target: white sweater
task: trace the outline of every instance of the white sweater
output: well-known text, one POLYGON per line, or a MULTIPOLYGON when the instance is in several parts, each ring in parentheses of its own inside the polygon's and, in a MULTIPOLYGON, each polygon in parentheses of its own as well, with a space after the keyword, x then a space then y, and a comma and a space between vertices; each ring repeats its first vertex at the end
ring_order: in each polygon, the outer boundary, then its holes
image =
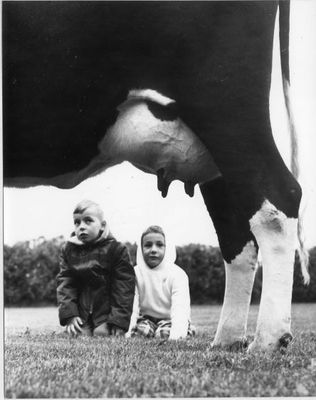
POLYGON ((128 337, 131 330, 136 324, 137 318, 139 314, 146 315, 161 319, 171 319, 171 327, 169 339, 173 340, 186 337, 188 329, 188 325, 190 317, 190 299, 188 279, 187 275, 180 267, 175 264, 170 264, 166 265, 163 263, 152 269, 145 265, 138 265, 135 267, 136 281, 136 286, 133 310, 128 337))

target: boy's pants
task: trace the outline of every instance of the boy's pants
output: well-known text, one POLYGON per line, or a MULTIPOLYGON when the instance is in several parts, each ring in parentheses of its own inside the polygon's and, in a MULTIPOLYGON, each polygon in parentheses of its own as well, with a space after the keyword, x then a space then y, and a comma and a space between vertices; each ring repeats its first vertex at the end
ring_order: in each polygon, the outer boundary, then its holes
MULTIPOLYGON (((144 336, 148 338, 161 338, 166 339, 170 336, 171 323, 171 319, 157 319, 153 317, 146 315, 138 318, 136 326, 131 330, 131 336, 144 336)), ((195 328, 189 321, 187 336, 195 336, 195 328)))

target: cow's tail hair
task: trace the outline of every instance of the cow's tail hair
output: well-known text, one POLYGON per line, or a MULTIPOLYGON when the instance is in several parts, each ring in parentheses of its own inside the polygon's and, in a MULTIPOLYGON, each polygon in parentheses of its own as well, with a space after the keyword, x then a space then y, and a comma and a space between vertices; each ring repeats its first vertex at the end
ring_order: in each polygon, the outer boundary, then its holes
POLYGON ((304 233, 303 231, 302 220, 301 215, 302 217, 302 213, 300 213, 298 220, 298 241, 299 243, 298 254, 300 261, 302 275, 304 284, 307 285, 310 283, 310 276, 308 271, 309 259, 309 253, 305 245, 304 233))
MULTIPOLYGON (((283 89, 285 102, 289 125, 291 148, 291 163, 290 167, 293 175, 298 181, 299 174, 298 149, 298 141, 297 134, 294 122, 293 113, 290 98, 290 83, 289 60, 289 41, 290 19, 290 1, 279 1, 279 27, 280 49, 280 54, 282 74, 283 89)), ((305 244, 302 220, 303 210, 300 209, 298 220, 298 254, 300 261, 302 275, 304 283, 308 284, 310 280, 310 277, 308 272, 309 254, 305 244)))

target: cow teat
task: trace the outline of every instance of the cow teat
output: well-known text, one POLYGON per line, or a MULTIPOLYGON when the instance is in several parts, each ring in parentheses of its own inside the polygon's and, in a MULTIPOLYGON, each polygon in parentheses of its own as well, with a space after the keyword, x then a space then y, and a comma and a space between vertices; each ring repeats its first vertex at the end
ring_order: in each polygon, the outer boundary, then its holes
POLYGON ((175 113, 174 101, 150 89, 142 91, 131 91, 127 100, 118 107, 119 114, 115 123, 108 131, 100 145, 101 152, 107 159, 111 158, 112 164, 128 161, 145 172, 156 174, 158 187, 163 197, 167 196, 169 185, 174 180, 179 180, 183 182, 185 191, 189 196, 193 197, 195 184, 206 182, 218 177, 220 173, 209 151, 192 131, 175 113), (154 102, 155 106, 151 107, 154 102))
POLYGON ((194 183, 190 182, 191 181, 187 181, 184 183, 185 191, 190 197, 193 197, 194 195, 194 185, 195 187, 194 183))
POLYGON ((162 168, 157 171, 157 187, 158 189, 161 193, 164 198, 167 196, 169 187, 171 182, 170 182, 164 178, 164 169, 162 168))

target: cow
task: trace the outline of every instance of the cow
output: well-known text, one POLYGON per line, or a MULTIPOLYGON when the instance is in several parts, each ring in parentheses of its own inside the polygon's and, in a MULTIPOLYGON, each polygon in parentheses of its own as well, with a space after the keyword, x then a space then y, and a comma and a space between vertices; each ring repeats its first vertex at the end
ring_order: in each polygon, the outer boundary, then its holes
MULTIPOLYGON (((211 345, 231 348, 247 345, 246 327, 259 250, 261 254, 263 267, 263 284, 255 337, 248 350, 272 352, 287 346, 291 339, 291 302, 294 258, 297 245, 299 207, 302 193, 296 178, 285 165, 275 145, 270 125, 269 106, 273 41, 276 16, 279 10, 281 59, 284 91, 287 100, 289 84, 288 40, 289 36, 289 3, 282 1, 140 2, 64 2, 3 1, 3 112, 4 184, 8 186, 27 187, 41 184, 69 188, 117 163, 127 160, 142 170, 157 175, 158 189, 165 198, 171 180, 181 180, 188 195, 193 197, 195 184, 199 185, 206 206, 214 225, 225 264, 226 282, 224 301, 215 337, 211 345)), ((308 273, 303 264, 302 270, 307 281, 308 273)))

